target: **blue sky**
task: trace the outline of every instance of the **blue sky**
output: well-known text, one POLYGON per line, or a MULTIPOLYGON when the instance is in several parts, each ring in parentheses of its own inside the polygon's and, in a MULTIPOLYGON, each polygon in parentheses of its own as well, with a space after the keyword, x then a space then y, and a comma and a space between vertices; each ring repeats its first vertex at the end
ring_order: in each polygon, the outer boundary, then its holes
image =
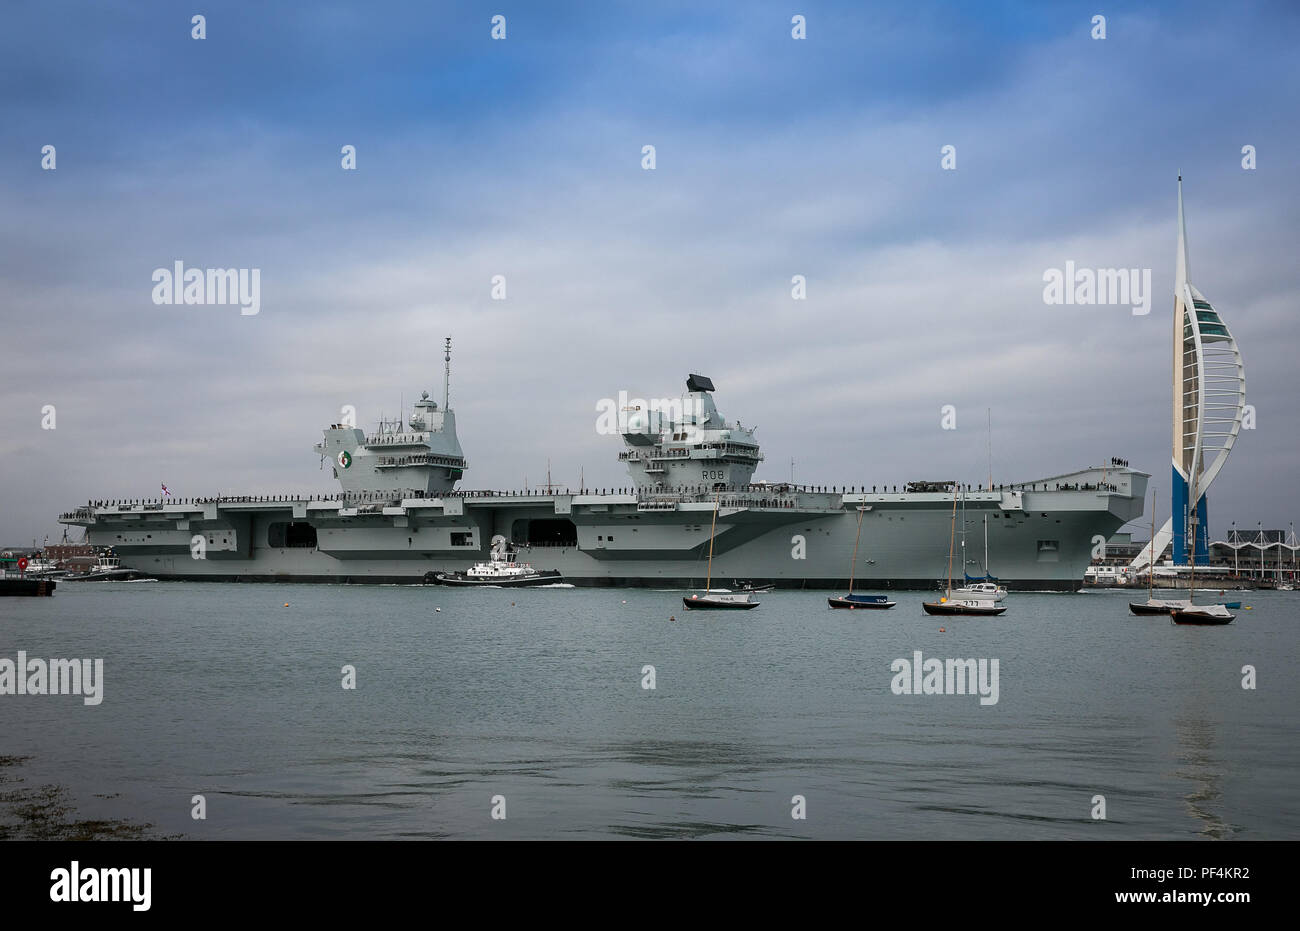
POLYGON ((594 434, 595 402, 623 390, 653 398, 678 393, 688 370, 713 376, 722 412, 760 426, 765 477, 827 483, 898 483, 922 476, 978 480, 985 471, 985 408, 993 408, 994 480, 1029 480, 1123 455, 1167 485, 1175 175, 1184 172, 1194 283, 1215 302, 1241 343, 1259 428, 1244 434, 1212 494, 1211 527, 1300 520, 1295 379, 1299 12, 1293 4, 788 4, 321 4, 93 4, 12 7, 0 43, 0 364, 0 425, 11 447, 0 468, 0 543, 56 534, 56 513, 87 498, 150 496, 163 480, 179 494, 330 490, 310 448, 345 403, 367 424, 441 381, 441 337, 456 339, 453 393, 473 487, 516 487, 544 476, 626 485, 616 440, 594 434), (1151 267, 1156 295, 1147 318, 1120 307, 1046 307, 1042 272, 1071 260, 1081 267, 1151 267), (151 272, 179 260, 193 267, 260 267, 263 311, 153 305, 151 272), (959 408, 958 431, 939 430, 941 405, 959 408), (808 301, 789 299, 793 274, 808 276, 808 301), (357 146, 358 171, 340 170, 342 145, 357 146), (192 13, 207 16, 207 39, 190 39, 192 13), (790 39, 792 14, 807 16, 807 40, 790 39), (508 39, 490 39, 490 17, 506 15, 508 39), (495 274, 507 276, 508 300, 488 298, 495 274), (58 429, 40 430, 42 405, 57 407, 58 429), (657 146, 657 170, 640 169, 642 145, 657 146), (957 170, 940 170, 942 145, 957 147, 957 170), (57 146, 57 170, 40 169, 44 144, 57 146), (1089 37, 1094 14, 1108 17, 1105 41, 1089 37), (1241 169, 1242 145, 1256 146, 1258 169, 1241 169))

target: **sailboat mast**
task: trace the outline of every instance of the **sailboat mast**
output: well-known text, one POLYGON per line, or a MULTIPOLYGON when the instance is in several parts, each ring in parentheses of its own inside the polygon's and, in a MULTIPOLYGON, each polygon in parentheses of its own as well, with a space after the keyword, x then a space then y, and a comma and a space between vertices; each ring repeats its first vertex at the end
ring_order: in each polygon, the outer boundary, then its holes
POLYGON ((947 597, 951 598, 951 591, 953 552, 955 545, 955 520, 957 501, 957 490, 956 483, 954 483, 954 493, 951 519, 950 540, 950 548, 948 564, 947 591, 947 597))
POLYGON ((853 592, 856 564, 861 528, 864 512, 864 508, 859 504, 859 515, 857 525, 857 533, 855 540, 848 591, 849 596, 853 592))
POLYGON ((1149 583, 1149 603, 1153 598, 1153 589, 1154 571, 1156 555, 1154 551, 1156 506, 1157 496, 1158 489, 1153 488, 1152 520, 1151 537, 1149 545, 1151 548, 1151 557, 1148 565, 1149 583))
POLYGON ((989 566, 988 551, 988 515, 984 514, 984 572, 987 580, 991 578, 991 571, 989 566))
POLYGON ((961 564, 963 569, 963 584, 965 584, 965 578, 967 574, 967 536, 968 534, 967 527, 965 491, 962 487, 961 500, 961 511, 963 518, 963 537, 961 554, 962 556, 961 564))
POLYGON ((715 493, 715 498, 712 521, 711 522, 710 541, 708 559, 708 566, 706 576, 706 586, 705 593, 708 594, 711 584, 711 563, 713 554, 714 542, 714 536, 716 525, 716 519, 718 511, 718 497, 715 493))

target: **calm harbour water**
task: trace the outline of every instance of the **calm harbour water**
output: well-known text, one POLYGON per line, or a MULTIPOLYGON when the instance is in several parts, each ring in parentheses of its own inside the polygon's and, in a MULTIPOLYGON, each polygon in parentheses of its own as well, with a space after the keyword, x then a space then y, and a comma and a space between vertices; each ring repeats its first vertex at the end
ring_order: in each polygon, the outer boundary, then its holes
POLYGON ((684 612, 680 592, 610 589, 468 590, 420 587, 190 583, 61 583, 53 599, 0 598, 0 657, 103 657, 104 702, 91 708, 74 696, 0 696, 0 755, 30 756, 20 769, 26 782, 66 785, 80 814, 153 823, 155 831, 195 838, 400 838, 803 837, 844 839, 1299 838, 1300 593, 1233 592, 1252 608, 1226 628, 1174 628, 1166 619, 1131 617, 1125 592, 1011 595, 1003 618, 929 618, 921 610, 922 593, 900 593, 893 611, 831 611, 824 592, 774 592, 751 612, 684 612), (977 696, 895 696, 889 664, 918 650, 928 658, 998 658, 1000 701, 981 707, 977 696), (207 796, 207 820, 189 817, 193 794, 207 796), (341 688, 343 664, 357 667, 357 689, 341 688), (807 820, 791 819, 793 795, 807 798, 807 820), (1093 795, 1105 795, 1107 821, 1091 818, 1093 795), (1240 687, 1246 664, 1258 669, 1258 689, 1240 687), (656 689, 640 687, 645 664, 655 666, 656 689), (506 797, 506 820, 490 817, 496 795, 506 797))

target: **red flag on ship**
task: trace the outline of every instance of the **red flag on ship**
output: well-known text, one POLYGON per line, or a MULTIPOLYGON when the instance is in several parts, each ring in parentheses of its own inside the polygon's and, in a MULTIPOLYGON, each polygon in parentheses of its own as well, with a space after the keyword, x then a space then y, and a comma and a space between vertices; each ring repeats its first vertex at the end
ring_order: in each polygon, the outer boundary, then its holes
POLYGON ((165 496, 172 496, 166 485, 160 483, 162 491, 165 496))

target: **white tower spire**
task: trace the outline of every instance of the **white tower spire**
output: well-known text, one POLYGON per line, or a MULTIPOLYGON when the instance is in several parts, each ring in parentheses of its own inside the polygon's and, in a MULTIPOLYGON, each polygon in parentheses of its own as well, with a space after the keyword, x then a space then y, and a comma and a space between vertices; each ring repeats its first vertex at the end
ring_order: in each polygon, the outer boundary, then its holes
POLYGON ((1178 242, 1174 293, 1172 391, 1172 485, 1171 518, 1131 566, 1137 570, 1154 561, 1172 541, 1174 564, 1186 564, 1190 558, 1206 558, 1208 546, 1206 531, 1206 491, 1224 465, 1240 431, 1245 407, 1245 370, 1237 344, 1216 308, 1192 283, 1180 173, 1178 187, 1178 242))
POLYGON ((1181 296, 1184 287, 1190 280, 1190 264, 1183 199, 1181 173, 1178 177, 1178 247, 1176 259, 1176 269, 1175 292, 1176 296, 1181 296))

